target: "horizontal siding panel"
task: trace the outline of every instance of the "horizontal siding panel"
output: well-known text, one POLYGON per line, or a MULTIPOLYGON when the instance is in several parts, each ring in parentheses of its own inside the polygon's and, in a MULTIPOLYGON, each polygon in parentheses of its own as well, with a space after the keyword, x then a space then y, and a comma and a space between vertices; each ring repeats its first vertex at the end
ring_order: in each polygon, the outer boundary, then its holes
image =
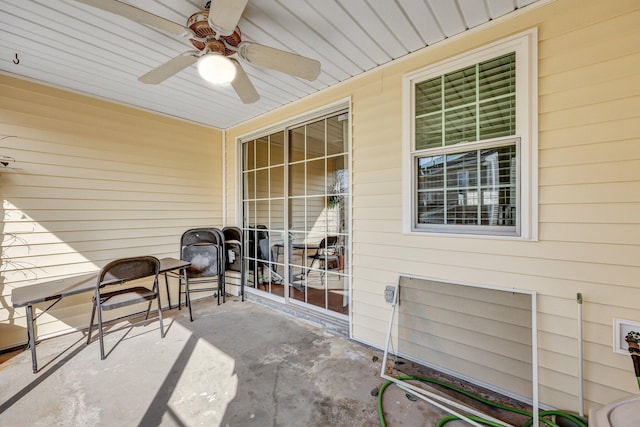
MULTIPOLYGON (((36 127, 42 130, 50 129, 57 134, 69 133, 86 141, 113 141, 112 149, 118 151, 130 146, 137 155, 148 154, 154 145, 155 140, 166 142, 167 135, 150 135, 145 133, 146 129, 143 123, 138 123, 138 130, 133 130, 128 133, 123 133, 120 126, 113 126, 102 128, 94 126, 69 126, 69 121, 73 118, 69 117, 67 121, 53 119, 45 117, 38 117, 25 113, 17 113, 13 111, 0 108, 0 123, 7 123, 18 128, 36 127), (144 132, 135 138, 136 132, 144 132)), ((183 154, 188 153, 195 157, 202 148, 202 144, 188 144, 184 143, 186 136, 182 136, 170 138, 172 145, 161 148, 169 149, 176 148, 175 144, 183 144, 184 150, 179 152, 183 154)), ((208 130, 206 135, 195 135, 191 138, 199 138, 204 142, 210 140, 213 144, 218 142, 213 136, 209 136, 212 130, 208 130)), ((158 152, 150 154, 152 159, 159 161, 158 152)), ((73 154, 73 147, 69 147, 69 153, 73 154)), ((3 132, 4 135, 13 136, 15 135, 3 132)), ((25 138, 18 133, 17 138, 25 138)), ((66 142, 61 145, 66 146, 66 142)))
MULTIPOLYGON (((512 272, 542 278, 547 277, 557 279, 577 280, 587 282, 595 282, 616 284, 622 286, 631 286, 635 284, 635 278, 640 272, 640 266, 631 267, 575 262, 570 262, 548 259, 540 259, 534 264, 524 257, 513 256, 465 253, 464 251, 449 252, 432 249, 398 247, 394 249, 393 256, 388 256, 399 261, 409 259, 409 253, 431 263, 439 263, 454 266, 460 264, 460 259, 465 259, 465 268, 483 270, 488 270, 512 272)), ((362 248, 363 252, 373 258, 386 256, 375 252, 368 253, 366 248, 362 248)))
POLYGON ((570 321, 575 318, 578 306, 576 294, 566 298, 546 295, 542 295, 538 295, 537 299, 539 304, 538 311, 541 314, 545 314, 569 319, 570 321))
MULTIPOLYGON (((595 165, 604 161, 618 165, 633 159, 638 160, 640 156, 637 149, 637 141, 632 139, 627 140, 615 141, 600 144, 578 145, 567 147, 559 147, 545 150, 541 150, 539 159, 541 168, 581 166, 595 165)), ((640 78, 637 85, 640 87, 640 78)))
MULTIPOLYGON (((18 166, 27 173, 43 176, 54 176, 84 180, 91 182, 96 179, 97 174, 100 174, 100 178, 107 182, 114 181, 118 183, 130 183, 153 184, 170 179, 161 167, 150 170, 141 165, 130 163, 126 165, 121 162, 116 162, 98 165, 94 168, 90 167, 90 161, 77 162, 74 164, 58 165, 58 155, 51 156, 51 164, 39 164, 31 163, 19 155, 7 151, 12 157, 18 161, 18 166), (139 167, 142 170, 138 173, 132 171, 139 167)), ((221 185, 214 179, 209 170, 205 175, 199 178, 193 177, 174 178, 172 185, 177 186, 192 186, 197 187, 207 183, 216 183, 216 187, 221 185)))
POLYGON ((625 224, 636 224, 640 223, 640 203, 598 204, 578 204, 546 205, 540 206, 539 218, 541 223, 547 223, 551 222, 560 223, 593 223, 608 224, 612 223, 625 224))
POLYGON ((367 181, 360 182, 354 179, 354 184, 357 188, 358 197, 362 196, 363 197, 374 195, 376 195, 379 197, 387 195, 397 194, 401 188, 400 181, 371 182, 367 181))
MULTIPOLYGON (((574 376, 577 375, 577 321, 574 320, 574 327, 572 331, 570 327, 563 331, 563 334, 559 334, 543 330, 538 330, 538 342, 539 348, 544 349, 549 352, 558 353, 567 357, 573 360, 571 367, 563 366, 561 371, 574 376)), ((551 366, 547 364, 545 369, 555 370, 560 369, 560 366, 551 366)), ((571 325, 571 320, 567 320, 567 324, 571 325)))
MULTIPOLYGON (((391 270, 439 279, 472 284, 490 285, 521 290, 529 290, 534 289, 540 293, 567 298, 574 298, 577 292, 581 292, 600 304, 608 304, 617 306, 621 309, 635 307, 634 302, 636 298, 640 298, 640 289, 634 286, 609 286, 601 282, 588 282, 570 279, 561 279, 531 275, 518 272, 488 270, 483 268, 470 268, 457 264, 453 265, 409 261, 402 259, 386 259, 396 266, 391 270)), ((362 257, 358 268, 377 268, 384 263, 385 257, 362 257)))
POLYGON ((401 277, 401 287, 400 295, 403 301, 429 301, 424 304, 437 306, 450 311, 460 311, 472 315, 476 315, 486 320, 504 320, 511 324, 518 324, 522 326, 527 326, 518 323, 523 311, 530 311, 531 305, 529 295, 516 294, 478 287, 407 277, 401 277), (464 294, 464 303, 470 303, 470 307, 460 308, 460 302, 461 294, 464 294), (493 317, 494 313, 489 309, 496 309, 500 309, 499 317, 493 317))
POLYGON ((540 381, 550 387, 567 392, 572 391, 565 383, 566 382, 557 378, 558 377, 562 377, 565 379, 577 377, 577 362, 576 358, 559 352, 551 351, 539 347, 539 351, 538 353, 540 370, 545 372, 549 377, 544 380, 540 381), (550 378, 554 376, 554 380, 550 378))
POLYGON ((626 203, 631 202, 635 203, 640 202, 640 182, 623 182, 609 183, 599 183, 564 185, 556 185, 541 187, 539 194, 540 204, 559 204, 564 203, 568 204, 579 203, 626 203))
POLYGON ((396 207, 379 207, 377 208, 365 208, 357 210, 358 218, 364 220, 395 220, 401 215, 401 211, 396 207))
MULTIPOLYGON (((369 171, 385 170, 392 168, 397 168, 401 166, 401 159, 400 154, 394 151, 380 150, 372 150, 368 149, 357 152, 354 152, 353 157, 355 163, 358 163, 362 170, 369 171)), ((353 172, 354 179, 358 176, 358 172, 353 172)))
POLYGON ((559 224, 549 223, 541 225, 540 230, 540 238, 544 240, 548 240, 572 242, 596 243, 627 245, 635 245, 640 239, 640 228, 633 224, 587 224, 569 223, 559 224))
MULTIPOLYGON (((637 160, 632 158, 625 161, 611 161, 594 164, 551 167, 543 167, 540 169, 539 182, 541 186, 552 185, 556 186, 561 185, 566 185, 596 183, 600 184, 607 183, 611 183, 615 184, 619 182, 631 181, 640 183, 640 159, 637 160)), ((640 105, 640 97, 638 100, 640 105)))
MULTIPOLYGON (((545 241, 533 242, 507 241, 495 241, 489 246, 485 239, 463 238, 459 239, 435 236, 414 236, 392 235, 385 234, 385 245, 387 252, 392 253, 399 248, 420 249, 425 247, 425 241, 430 242, 430 248, 437 251, 444 251, 461 252, 463 256, 468 256, 472 253, 484 253, 488 255, 515 256, 533 259, 539 259, 564 260, 569 261, 637 266, 637 261, 640 257, 640 245, 627 246, 608 244, 588 245, 580 243, 545 241)), ((358 244, 369 247, 379 245, 380 234, 373 232, 363 232, 359 234, 358 244)))
MULTIPOLYGON (((354 230, 385 230, 385 232, 397 232, 401 231, 402 227, 402 223, 399 219, 395 221, 393 220, 362 220, 354 221, 354 230)), ((358 210, 354 208, 354 215, 358 210)))
POLYGON ((40 255, 32 254, 25 256, 16 256, 11 258, 11 262, 5 266, 4 272, 7 274, 13 270, 20 272, 24 269, 23 266, 32 265, 35 270, 53 265, 74 263, 81 259, 102 260, 109 260, 116 259, 120 257, 119 253, 123 252, 122 246, 126 246, 127 253, 143 255, 146 253, 154 253, 175 247, 175 242, 168 242, 169 239, 148 239, 143 240, 127 239, 119 240, 121 247, 117 248, 110 248, 90 247, 81 254, 75 244, 67 247, 75 249, 75 251, 65 250, 64 252, 52 254, 52 253, 40 255), (22 267, 13 269, 11 266, 22 267))
MULTIPOLYGON (((19 114, 24 114, 61 121, 69 121, 69 111, 73 111, 75 129, 90 127, 111 133, 121 133, 132 136, 141 131, 140 124, 145 123, 149 125, 144 127, 144 134, 151 134, 160 139, 181 137, 182 132, 181 126, 187 129, 193 125, 177 120, 166 121, 162 116, 140 110, 123 107, 113 108, 114 104, 96 99, 89 100, 81 95, 72 95, 62 90, 46 88, 35 93, 26 80, 22 86, 20 82, 11 81, 11 84, 3 84, 3 93, 6 93, 6 99, 11 99, 11 110, 19 114), (120 125, 113 127, 114 122, 120 125)), ((40 126, 29 126, 35 128, 40 126)))
POLYGON ((72 197, 67 193, 63 191, 60 199, 26 198, 15 198, 11 199, 13 204, 25 212, 34 212, 40 210, 69 210, 82 209, 90 212, 94 211, 99 212, 107 211, 126 212, 133 212, 137 211, 146 212, 166 207, 166 211, 160 214, 167 216, 167 212, 178 212, 183 211, 186 215, 191 210, 213 210, 216 204, 205 200, 193 200, 189 202, 173 202, 169 200, 162 202, 159 200, 137 200, 133 197, 126 198, 122 198, 122 193, 118 192, 113 192, 111 200, 107 197, 99 198, 95 195, 83 191, 81 196, 72 197), (87 206, 92 208, 90 210, 86 210, 87 206))
POLYGON ((539 11, 546 19, 540 29, 540 40, 549 40, 581 29, 590 27, 618 16, 632 12, 638 9, 637 1, 632 0, 626 1, 617 1, 604 4, 598 1, 588 2, 557 2, 550 11, 543 9, 539 11), (603 13, 603 7, 606 8, 606 13, 603 13), (551 12, 551 17, 548 16, 549 12, 551 12), (576 4, 580 5, 576 8, 576 4))
MULTIPOLYGON (((78 231, 78 223, 67 218, 63 221, 38 221, 38 225, 44 230, 56 234, 62 241, 79 241, 91 239, 93 235, 87 235, 85 230, 94 233, 102 233, 106 236, 112 236, 116 238, 137 237, 145 237, 149 235, 149 230, 156 229, 167 235, 180 235, 186 230, 203 226, 214 227, 220 224, 210 224, 207 217, 204 222, 202 218, 164 218, 155 220, 145 218, 137 221, 125 220, 83 220, 83 231, 78 231)), ((24 224, 13 222, 5 223, 5 233, 2 245, 4 247, 15 244, 21 241, 26 242, 24 233, 30 233, 28 243, 33 244, 47 243, 46 233, 33 233, 33 228, 28 228, 31 223, 25 221, 24 224)))
POLYGON ((610 402, 624 397, 628 397, 630 393, 637 394, 638 387, 636 378, 631 370, 631 373, 609 367, 602 364, 587 361, 584 365, 585 378, 588 378, 585 393, 588 399, 598 402, 610 402), (608 384, 619 384, 619 388, 606 385, 608 384), (602 381, 602 375, 604 375, 607 381, 602 381), (600 374, 595 375, 596 371, 600 374))
MULTIPOLYGON (((559 397, 564 400, 578 393, 578 377, 574 375, 570 375, 561 371, 547 369, 543 365, 539 369, 539 382, 545 385, 540 390, 540 397, 542 401, 555 406, 559 404, 554 399, 559 397)), ((566 365, 571 365, 575 366, 575 359, 572 364, 559 362, 560 363, 566 365)), ((541 358, 544 358, 544 351, 540 351, 541 358)), ((566 406, 558 406, 561 408, 566 408, 566 406)))
MULTIPOLYGON (((64 209, 58 210, 32 210, 28 213, 38 220, 39 225, 48 221, 99 221, 117 221, 130 219, 134 221, 150 220, 148 221, 161 220, 171 221, 180 220, 185 221, 189 220, 196 220, 202 223, 202 219, 211 218, 211 210, 207 209, 196 211, 189 211, 184 209, 173 211, 163 211, 159 209, 154 209, 146 211, 141 211, 89 210, 85 209, 79 210, 64 209)), ((14 232, 21 232, 25 230, 23 223, 34 220, 29 216, 27 216, 25 212, 19 209, 14 209, 10 211, 6 211, 8 215, 14 216, 25 215, 27 221, 13 221, 7 222, 7 231, 14 232)), ((221 207, 221 204, 213 204, 216 213, 221 207)), ((220 224, 220 220, 216 219, 214 224, 220 224)), ((185 223, 185 228, 192 222, 189 221, 189 224, 185 223)))
POLYGON ((167 207, 161 212, 154 212, 150 217, 164 217, 168 216, 174 212, 182 212, 187 213, 193 210, 211 210, 216 204, 206 200, 198 200, 187 203, 177 201, 172 203, 167 201, 163 203, 159 200, 137 201, 133 197, 129 199, 120 199, 122 193, 113 193, 113 195, 119 197, 109 200, 106 197, 102 199, 95 197, 89 197, 75 198, 71 197, 59 199, 55 198, 47 199, 46 204, 44 204, 42 199, 35 198, 27 199, 12 199, 20 209, 25 212, 37 212, 41 210, 60 211, 75 211, 78 216, 78 211, 87 212, 93 219, 100 218, 103 212, 109 215, 108 212, 112 211, 121 216, 131 213, 135 216, 134 212, 139 211, 147 212, 161 209, 167 207), (95 218, 90 212, 95 212, 95 218), (91 210, 86 208, 91 206, 91 210))
POLYGON ((551 113, 589 105, 607 102, 620 98, 637 97, 640 93, 640 78, 636 75, 632 75, 615 81, 607 81, 599 84, 576 88, 565 91, 542 96, 539 99, 539 113, 551 113))
MULTIPOLYGON (((359 189, 354 186, 353 193, 352 202, 354 213, 358 209, 367 209, 372 206, 385 207, 397 207, 401 206, 402 199, 402 195, 397 192, 383 195, 383 197, 376 195, 366 195, 360 196, 358 193, 359 189)), ((353 218, 355 223, 360 219, 355 214, 353 218)), ((373 227, 370 231, 377 231, 373 227)), ((386 229, 377 229, 380 231, 384 231, 386 229)), ((396 220, 401 221, 400 216, 396 220)))
MULTIPOLYGON (((532 388, 530 381, 519 379, 515 377, 511 377, 507 388, 496 380, 500 373, 484 366, 483 364, 494 360, 491 358, 478 358, 477 363, 470 363, 466 360, 461 360, 457 357, 449 354, 440 354, 429 349, 420 346, 414 343, 406 343, 405 350, 401 355, 409 355, 420 360, 439 367, 450 369, 458 374, 478 380, 517 394, 521 396, 530 397, 532 388)), ((464 346, 459 346, 458 352, 465 352, 464 346)))
POLYGON ((194 196, 206 199, 214 199, 208 191, 210 187, 200 180, 193 185, 178 185, 174 182, 159 179, 154 182, 146 183, 137 183, 135 191, 132 191, 131 182, 122 180, 116 181, 108 181, 89 178, 78 179, 56 176, 48 176, 31 174, 29 185, 13 186, 4 189, 8 192, 12 191, 14 193, 7 193, 8 197, 18 196, 23 197, 41 197, 42 193, 49 191, 48 196, 52 197, 57 194, 51 194, 51 189, 57 189, 61 191, 70 191, 74 192, 85 191, 99 195, 114 192, 129 194, 135 194, 149 199, 158 198, 158 194, 170 195, 175 199, 179 198, 190 199, 194 196))
POLYGON ((588 26, 540 42, 539 49, 541 60, 539 66, 539 76, 558 74, 593 64, 606 62, 611 59, 625 56, 637 52, 637 47, 634 43, 640 36, 640 30, 637 25, 640 20, 640 10, 634 10, 599 22, 595 22, 588 26))
MULTIPOLYGON (((556 129, 561 128, 581 126, 594 123, 604 123, 633 118, 638 118, 637 106, 640 101, 638 96, 632 97, 619 98, 615 100, 598 103, 562 111, 554 111, 553 114, 545 113, 539 115, 540 130, 556 129)), ((640 63, 640 55, 636 55, 635 60, 640 63)))
MULTIPOLYGON (((120 249, 123 244, 133 247, 141 241, 138 237, 130 237, 117 240, 112 239, 106 240, 99 240, 95 239, 72 243, 67 241, 56 243, 34 244, 14 244, 3 248, 3 256, 15 262, 19 259, 24 259, 29 257, 50 256, 51 253, 62 254, 74 254, 78 252, 85 254, 91 252, 106 250, 115 250, 120 249)), ((179 246, 179 238, 173 235, 148 236, 144 241, 146 245, 174 245, 177 253, 179 246)))
MULTIPOLYGON (((578 88, 583 86, 585 82, 590 82, 597 85, 612 80, 624 79, 637 74, 633 69, 637 64, 640 59, 640 53, 635 53, 612 59, 603 63, 597 63, 561 73, 541 77, 539 81, 539 95, 544 95, 561 92, 578 88)), ((541 124, 540 129, 546 131, 549 127, 541 124)))
MULTIPOLYGON (((606 123, 595 123, 585 124, 578 127, 561 128, 557 129, 543 131, 539 133, 539 148, 541 151, 541 166, 547 163, 542 161, 546 150, 564 147, 579 146, 584 146, 597 143, 635 139, 640 132, 640 120, 634 118, 622 119, 606 123)), ((572 160, 567 157, 566 161, 570 162, 572 160)), ((593 151, 588 151, 587 156, 588 154, 593 151)))
MULTIPOLYGON (((194 129, 183 123, 177 131, 180 134, 169 138, 166 132, 161 136, 149 136, 145 133, 133 137, 133 141, 129 140, 129 134, 121 135, 122 139, 115 141, 116 147, 131 147, 135 149, 140 146, 142 151, 146 150, 149 158, 156 159, 163 158, 158 154, 165 150, 175 151, 174 162, 181 163, 189 160, 200 161, 206 160, 194 155, 207 147, 212 150, 220 141, 220 135, 209 128, 204 136, 202 130, 194 129), (189 141, 180 150, 176 151, 176 142, 189 141), (161 149, 149 152, 148 144, 161 149)), ((87 141, 106 139, 104 134, 93 129, 86 129, 80 134, 76 128, 70 129, 61 126, 58 130, 48 129, 39 129, 31 127, 27 124, 22 126, 12 123, 2 123, 3 134, 13 137, 3 140, 7 143, 12 142, 11 147, 18 149, 24 144, 24 151, 38 151, 37 147, 48 144, 55 147, 67 147, 67 151, 83 156, 87 153, 93 153, 96 147, 92 145, 87 145, 87 141)), ((104 153, 105 158, 111 158, 117 156, 118 149, 104 153)), ((137 127, 141 128, 144 124, 139 122, 137 127)), ((4 122, 0 118, 0 123, 4 122)))
POLYGON ((357 173, 352 173, 352 178, 354 182, 365 183, 373 183, 377 182, 382 183, 389 181, 397 181, 397 185, 400 186, 401 184, 400 173, 401 175, 401 170, 397 168, 392 168, 383 168, 372 170, 364 170, 357 173))

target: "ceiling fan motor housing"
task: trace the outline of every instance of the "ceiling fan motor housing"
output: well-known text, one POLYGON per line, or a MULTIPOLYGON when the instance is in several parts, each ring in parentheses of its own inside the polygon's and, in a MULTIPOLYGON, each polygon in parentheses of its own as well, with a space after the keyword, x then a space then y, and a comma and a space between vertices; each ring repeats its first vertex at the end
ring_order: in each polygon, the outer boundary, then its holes
MULTIPOLYGON (((191 38, 190 41, 195 48, 201 51, 207 48, 211 51, 222 54, 226 56, 232 55, 235 51, 226 48, 223 43, 216 39, 216 33, 209 25, 208 21, 209 9, 204 9, 191 15, 187 21, 187 27, 192 30, 197 37, 207 39, 207 43, 202 42, 191 38)), ((220 36, 219 38, 224 40, 229 46, 236 47, 241 43, 241 35, 240 28, 236 26, 234 32, 228 36, 220 36)))

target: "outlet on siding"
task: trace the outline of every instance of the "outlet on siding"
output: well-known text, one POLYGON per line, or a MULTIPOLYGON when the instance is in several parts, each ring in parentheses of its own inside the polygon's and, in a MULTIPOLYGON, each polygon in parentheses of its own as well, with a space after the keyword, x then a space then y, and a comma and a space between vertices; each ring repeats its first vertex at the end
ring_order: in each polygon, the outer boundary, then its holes
POLYGON ((627 334, 632 331, 640 332, 640 322, 638 321, 629 320, 614 318, 613 321, 613 336, 614 340, 613 345, 613 351, 618 354, 629 355, 627 342, 624 340, 627 334))

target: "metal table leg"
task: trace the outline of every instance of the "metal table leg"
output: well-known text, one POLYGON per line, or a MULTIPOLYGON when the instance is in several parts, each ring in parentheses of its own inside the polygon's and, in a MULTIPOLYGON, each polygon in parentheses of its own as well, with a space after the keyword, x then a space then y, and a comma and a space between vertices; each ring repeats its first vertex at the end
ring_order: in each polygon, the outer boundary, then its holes
POLYGON ((35 326, 33 316, 33 307, 31 303, 26 306, 28 341, 31 352, 32 360, 32 369, 34 374, 37 373, 38 368, 37 365, 36 344, 35 339, 35 326))
POLYGON ((164 274, 166 291, 167 292, 168 304, 168 308, 171 309, 171 301, 170 297, 168 279, 166 271, 164 274))

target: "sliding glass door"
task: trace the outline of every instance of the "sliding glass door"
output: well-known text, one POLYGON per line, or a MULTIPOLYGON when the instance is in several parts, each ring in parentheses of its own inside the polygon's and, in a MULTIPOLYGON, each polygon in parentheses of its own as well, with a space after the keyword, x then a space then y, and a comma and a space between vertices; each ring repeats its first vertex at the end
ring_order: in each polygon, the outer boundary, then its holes
POLYGON ((243 224, 245 235, 245 261, 247 286, 282 298, 287 302, 307 305, 336 314, 347 314, 349 307, 349 235, 348 231, 349 217, 349 165, 347 148, 348 116, 347 112, 339 112, 243 142, 242 148, 243 158, 243 224))

